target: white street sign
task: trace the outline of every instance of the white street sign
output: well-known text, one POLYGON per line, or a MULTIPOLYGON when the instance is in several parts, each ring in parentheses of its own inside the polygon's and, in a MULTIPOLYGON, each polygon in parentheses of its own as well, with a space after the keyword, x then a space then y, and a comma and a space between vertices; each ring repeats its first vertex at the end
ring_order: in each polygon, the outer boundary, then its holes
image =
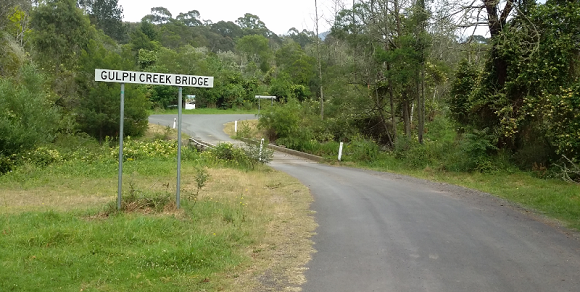
POLYGON ((95 69, 95 81, 103 82, 126 83, 142 84, 161 85, 185 87, 190 87, 213 88, 214 76, 200 76, 173 74, 161 73, 141 72, 116 70, 100 69, 95 69))
POLYGON ((260 99, 276 99, 276 96, 266 96, 256 95, 255 98, 260 99))

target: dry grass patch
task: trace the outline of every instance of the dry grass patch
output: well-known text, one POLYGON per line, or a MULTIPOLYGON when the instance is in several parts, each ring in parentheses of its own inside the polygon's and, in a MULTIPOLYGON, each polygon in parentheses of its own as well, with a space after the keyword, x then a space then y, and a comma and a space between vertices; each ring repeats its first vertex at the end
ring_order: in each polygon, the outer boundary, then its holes
MULTIPOLYGON (((231 169, 210 169, 211 179, 207 186, 200 194, 199 201, 213 201, 226 202, 239 206, 240 213, 244 214, 243 222, 232 222, 241 224, 250 229, 250 233, 258 235, 257 239, 253 245, 247 247, 245 253, 253 260, 243 269, 229 272, 225 277, 233 279, 234 285, 226 290, 231 291, 300 291, 300 285, 305 282, 304 273, 305 265, 310 259, 313 252, 311 237, 316 227, 312 212, 309 207, 313 200, 307 187, 301 184, 295 179, 283 173, 264 167, 260 171, 250 172, 243 172, 231 169)), ((185 179, 184 188, 192 192, 196 186, 192 179, 185 179)), ((190 171, 185 171, 184 179, 194 174, 190 171)), ((223 221, 219 224, 229 224, 225 215, 223 221)))
POLYGON ((250 138, 259 139, 266 137, 258 128, 258 120, 244 120, 242 121, 238 121, 238 134, 235 133, 235 122, 226 123, 224 126, 224 132, 231 137, 238 136, 246 138, 250 138))
MULTIPOLYGON (((148 124, 148 129, 142 139, 147 140, 177 140, 177 129, 173 129, 172 127, 155 124, 148 124)), ((182 141, 186 141, 190 137, 182 132, 182 141)))
POLYGON ((67 184, 66 180, 58 184, 53 183, 42 186, 27 188, 23 188, 17 184, 10 187, 0 187, 0 213, 16 213, 34 211, 46 211, 50 210, 59 211, 66 211, 99 207, 114 199, 116 190, 115 183, 112 179, 95 179, 79 181, 74 180, 67 184))

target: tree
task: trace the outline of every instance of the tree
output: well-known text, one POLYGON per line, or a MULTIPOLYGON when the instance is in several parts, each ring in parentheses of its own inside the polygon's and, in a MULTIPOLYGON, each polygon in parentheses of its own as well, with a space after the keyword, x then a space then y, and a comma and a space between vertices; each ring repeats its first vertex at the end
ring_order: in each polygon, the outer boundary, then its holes
POLYGON ((31 22, 32 34, 32 40, 34 47, 37 52, 36 57, 44 67, 44 68, 57 75, 66 68, 73 68, 82 50, 85 49, 93 33, 90 28, 90 24, 88 18, 84 16, 81 10, 77 8, 74 0, 47 0, 43 4, 32 10, 32 18, 31 22))
POLYGON ((160 24, 164 24, 174 20, 172 16, 172 15, 167 8, 163 7, 154 7, 152 8, 151 9, 151 14, 146 15, 142 20, 144 20, 150 23, 159 25, 160 24))
POLYGON ((304 49, 307 45, 312 44, 315 40, 316 36, 314 32, 305 30, 304 28, 301 33, 294 27, 292 27, 288 32, 288 36, 297 43, 304 49))
POLYGON ((291 40, 286 40, 282 47, 276 51, 275 56, 276 64, 281 72, 287 73, 291 80, 292 83, 308 86, 315 77, 315 69, 314 65, 316 61, 313 57, 307 55, 305 51, 301 48, 299 44, 291 40))
POLYGON ((331 32, 331 39, 337 39, 348 43, 351 55, 348 73, 352 82, 364 96, 368 96, 368 102, 361 106, 370 108, 362 113, 356 124, 361 125, 362 129, 380 143, 393 146, 397 135, 397 121, 402 121, 402 129, 410 140, 416 123, 418 140, 422 141, 422 126, 424 122, 424 92, 429 89, 424 86, 427 77, 424 72, 430 40, 426 31, 426 24, 429 16, 422 2, 408 3, 401 4, 398 0, 390 1, 372 0, 354 3, 352 9, 343 10, 337 13, 336 20, 331 32), (418 114, 418 122, 413 123, 413 114, 418 114))
POLYGON ((236 50, 241 53, 245 55, 249 62, 252 62, 259 65, 261 70, 264 72, 268 71, 269 67, 269 62, 271 58, 271 51, 269 45, 268 39, 266 37, 259 35, 248 35, 243 37, 236 42, 236 50))
POLYGON ((176 20, 181 22, 188 26, 192 27, 193 26, 201 26, 202 24, 201 20, 200 19, 200 15, 199 11, 195 10, 193 10, 186 13, 181 13, 177 16, 176 20))
POLYGON ((79 6, 84 9, 89 16, 90 22, 99 29, 103 30, 105 34, 118 41, 122 41, 126 40, 126 28, 123 24, 123 8, 118 5, 118 0, 78 0, 79 6))
MULTIPOLYGON (((78 87, 78 93, 81 97, 79 106, 75 110, 77 121, 81 130, 96 138, 101 142, 108 136, 113 137, 118 135, 120 114, 120 85, 115 83, 94 82, 94 68, 107 68, 121 70, 132 70, 134 66, 130 59, 123 58, 118 53, 109 50, 95 41, 91 41, 86 50, 81 52, 81 68, 77 79, 78 87)), ((124 134, 128 136, 141 136, 147 128, 148 111, 150 104, 146 97, 146 86, 126 84, 125 89, 125 109, 124 134)))
POLYGON ((30 36, 33 47, 33 58, 45 72, 49 74, 52 83, 51 86, 53 90, 59 97, 57 104, 68 110, 77 106, 78 100, 74 81, 81 51, 86 49, 90 39, 94 38, 96 31, 90 24, 88 17, 84 15, 81 9, 77 8, 75 0, 47 0, 32 10, 30 23, 31 31, 30 36))
POLYGON ((248 13, 245 13, 243 17, 241 17, 236 20, 236 24, 243 30, 243 35, 261 35, 267 38, 273 39, 274 41, 279 42, 278 36, 267 28, 264 22, 260 20, 260 18, 256 15, 248 13))
POLYGON ((243 17, 239 17, 236 21, 236 24, 243 30, 248 31, 253 33, 251 34, 255 34, 256 31, 263 31, 267 30, 267 28, 264 22, 260 20, 260 18, 256 15, 248 13, 245 13, 243 17))

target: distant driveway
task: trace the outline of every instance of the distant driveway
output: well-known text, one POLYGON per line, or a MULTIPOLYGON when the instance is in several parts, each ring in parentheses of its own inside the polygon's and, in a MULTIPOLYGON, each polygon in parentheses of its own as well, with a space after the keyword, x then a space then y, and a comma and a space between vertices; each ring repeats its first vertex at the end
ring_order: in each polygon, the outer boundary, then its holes
MULTIPOLYGON (((197 115, 189 114, 188 115, 182 114, 182 131, 193 137, 198 138, 210 143, 215 144, 226 141, 233 141, 223 130, 224 124, 238 120, 238 121, 252 119, 257 119, 256 115, 252 114, 226 114, 222 115, 202 114, 197 115)), ((177 114, 172 115, 152 115, 148 118, 150 123, 166 126, 172 126, 173 124, 174 118, 177 118, 177 114)))

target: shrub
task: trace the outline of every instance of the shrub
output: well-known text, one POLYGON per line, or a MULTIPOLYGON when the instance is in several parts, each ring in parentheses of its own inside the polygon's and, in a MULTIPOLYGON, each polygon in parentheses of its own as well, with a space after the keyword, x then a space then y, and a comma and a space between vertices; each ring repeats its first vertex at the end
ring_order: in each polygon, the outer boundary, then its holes
POLYGON ((27 163, 40 167, 45 167, 53 163, 63 161, 63 157, 61 155, 58 150, 52 149, 45 147, 39 147, 32 151, 22 153, 22 155, 18 162, 27 163))
POLYGON ((295 140, 295 137, 305 130, 300 128, 300 123, 301 119, 300 114, 300 105, 296 99, 289 99, 288 103, 279 105, 275 107, 271 107, 263 111, 259 119, 258 127, 265 130, 270 141, 275 141, 280 138, 290 141, 295 140))
POLYGON ((366 139, 360 135, 356 135, 346 147, 345 156, 348 160, 355 161, 361 161, 370 162, 374 160, 378 157, 379 151, 379 147, 374 141, 366 139))
MULTIPOLYGON (((59 115, 56 106, 48 99, 48 95, 44 90, 45 77, 32 65, 22 67, 18 77, 11 79, 0 79, 0 156, 9 157, 13 154, 33 149, 38 145, 53 141, 56 133, 59 115)), ((4 169, 10 164, 4 159, 4 169)))
POLYGON ((251 167, 253 169, 257 163, 265 164, 271 161, 273 157, 274 151, 266 146, 269 142, 265 141, 261 148, 260 142, 253 142, 245 143, 243 150, 247 157, 251 167))
MULTIPOLYGON (((172 141, 156 140, 152 142, 138 141, 131 139, 131 137, 127 137, 124 141, 123 146, 123 154, 124 160, 134 160, 157 157, 158 158, 162 158, 177 157, 177 141, 172 141)), ((118 157, 119 146, 110 149, 110 155, 113 157, 118 157)))

